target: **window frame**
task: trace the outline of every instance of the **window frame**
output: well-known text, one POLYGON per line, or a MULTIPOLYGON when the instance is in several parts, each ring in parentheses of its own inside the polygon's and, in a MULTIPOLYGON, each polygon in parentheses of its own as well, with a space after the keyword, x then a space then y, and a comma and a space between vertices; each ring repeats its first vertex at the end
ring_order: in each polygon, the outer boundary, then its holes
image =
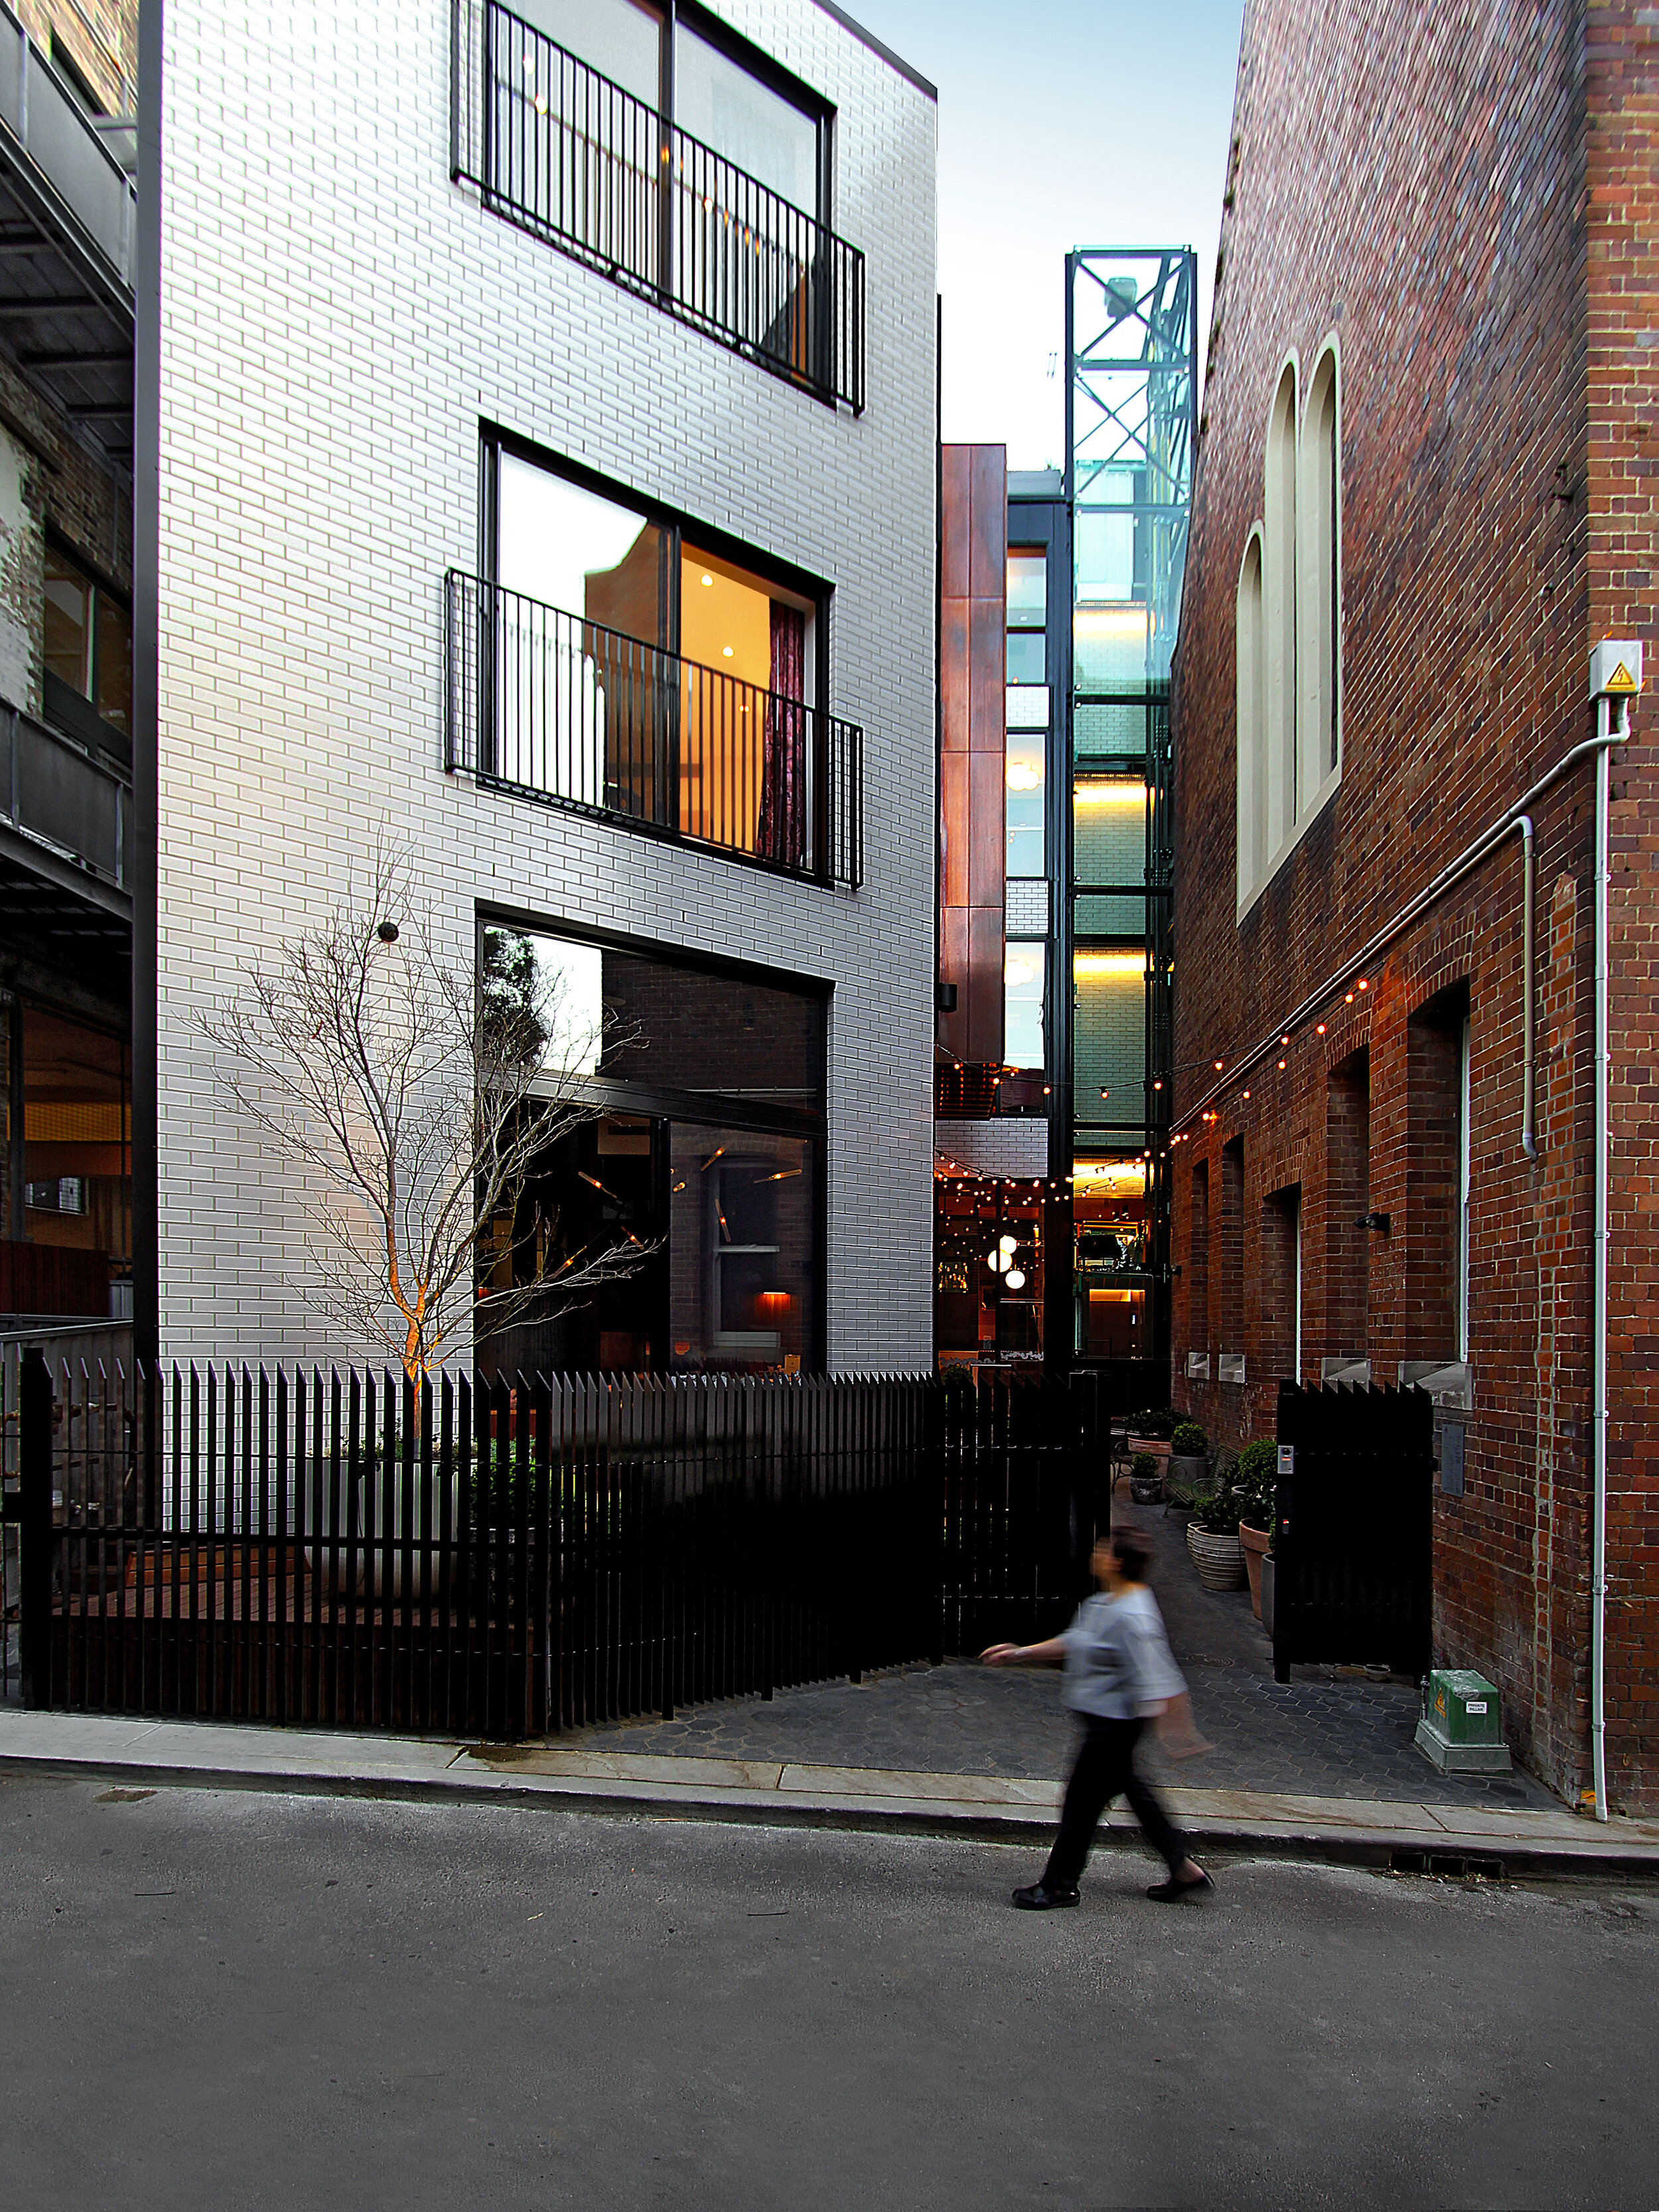
MULTIPOLYGON (((131 742, 131 728, 125 730, 102 715, 98 705, 100 664, 100 606, 106 600, 120 610, 126 620, 129 641, 128 667, 128 696, 131 702, 132 680, 132 607, 131 595, 109 580, 105 573, 61 532, 48 524, 43 534, 44 552, 67 564, 88 590, 85 682, 70 687, 108 729, 131 742)), ((47 668, 45 644, 44 563, 42 575, 41 657, 42 678, 57 672, 47 668)))
MULTIPOLYGON (((641 642, 681 659, 680 572, 686 542, 748 571, 788 598, 806 601, 813 619, 812 693, 806 703, 817 711, 830 711, 830 617, 835 587, 825 580, 684 511, 612 479, 574 459, 554 453, 497 423, 480 423, 479 576, 491 585, 500 584, 499 457, 503 453, 638 515, 646 524, 664 531, 669 539, 663 643, 641 642)), ((562 611, 580 619, 586 618, 580 608, 562 611)))

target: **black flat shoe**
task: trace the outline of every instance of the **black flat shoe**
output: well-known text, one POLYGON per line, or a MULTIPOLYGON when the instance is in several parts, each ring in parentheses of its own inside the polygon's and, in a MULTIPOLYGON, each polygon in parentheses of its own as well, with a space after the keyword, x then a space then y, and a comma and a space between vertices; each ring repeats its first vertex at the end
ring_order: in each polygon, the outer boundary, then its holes
POLYGON ((1038 1911, 1063 1907, 1077 1906, 1079 1902, 1079 1892, 1075 1888, 1052 1887, 1040 1882, 1035 1885, 1015 1889, 1012 1893, 1012 1903, 1019 1909, 1038 1911))
POLYGON ((1214 1889, 1213 1879, 1206 1873, 1201 1872, 1194 1878, 1185 1881, 1172 1877, 1162 1883, 1150 1887, 1146 1893, 1153 1901, 1173 1903, 1178 1902, 1191 1893, 1214 1889))

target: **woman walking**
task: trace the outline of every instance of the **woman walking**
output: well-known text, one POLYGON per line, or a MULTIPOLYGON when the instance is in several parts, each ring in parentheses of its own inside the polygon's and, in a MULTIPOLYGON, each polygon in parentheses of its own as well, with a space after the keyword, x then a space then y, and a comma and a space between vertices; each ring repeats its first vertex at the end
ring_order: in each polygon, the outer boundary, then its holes
POLYGON ((1147 1889, 1149 1899, 1169 1903, 1214 1887, 1211 1877, 1193 1861, 1156 1795, 1134 1770, 1133 1753, 1147 1718, 1157 1717, 1169 1748, 1179 1757, 1207 1748, 1193 1729, 1186 1686, 1170 1652, 1161 1613, 1145 1578, 1149 1553, 1139 1532, 1122 1528, 1097 1539, 1090 1564, 1100 1589, 1085 1601, 1063 1635, 1030 1646, 996 1644, 981 1656, 987 1665, 1063 1665, 1065 1703, 1082 1719, 1085 1731, 1064 1799, 1060 1828, 1041 1881, 1013 1892, 1013 1904, 1024 1910, 1042 1911, 1079 1904, 1078 1885, 1102 1814, 1118 1796, 1125 1796, 1145 1834, 1166 1863, 1169 1879, 1147 1889))

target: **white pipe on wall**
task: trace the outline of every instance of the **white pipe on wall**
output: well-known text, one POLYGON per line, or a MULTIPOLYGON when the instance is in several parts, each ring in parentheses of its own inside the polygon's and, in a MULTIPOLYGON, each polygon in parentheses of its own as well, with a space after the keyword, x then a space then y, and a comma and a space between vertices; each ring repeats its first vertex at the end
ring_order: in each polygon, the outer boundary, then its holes
POLYGON ((1590 1718, 1595 1817, 1603 1823, 1609 1818, 1606 1778, 1605 1652, 1607 1404, 1608 1190, 1610 1170, 1609 869, 1611 747, 1628 738, 1628 702, 1620 701, 1616 729, 1611 697, 1598 698, 1595 783, 1595 1061, 1593 1370, 1593 1492, 1591 1583, 1590 1718))

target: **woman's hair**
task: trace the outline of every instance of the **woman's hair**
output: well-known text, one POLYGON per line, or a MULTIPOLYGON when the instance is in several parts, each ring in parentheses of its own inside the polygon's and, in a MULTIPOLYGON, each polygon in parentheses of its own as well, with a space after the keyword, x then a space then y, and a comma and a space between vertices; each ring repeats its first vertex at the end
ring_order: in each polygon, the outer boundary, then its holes
POLYGON ((1136 1528, 1125 1526, 1112 1528, 1105 1540, 1111 1547, 1122 1575, 1132 1583, 1145 1582, 1151 1555, 1150 1548, 1143 1533, 1136 1528))

